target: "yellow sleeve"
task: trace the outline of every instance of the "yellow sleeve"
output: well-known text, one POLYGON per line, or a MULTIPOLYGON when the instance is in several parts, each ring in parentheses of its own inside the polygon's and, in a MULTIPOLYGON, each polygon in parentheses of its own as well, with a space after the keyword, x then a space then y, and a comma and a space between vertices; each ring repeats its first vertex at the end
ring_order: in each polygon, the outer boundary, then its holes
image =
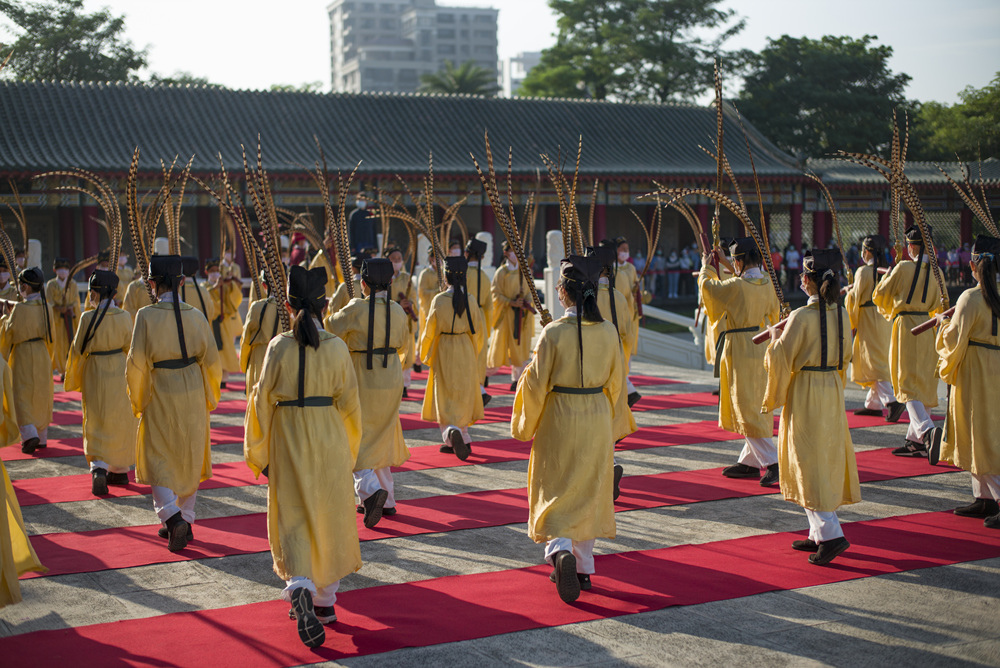
POLYGON ((900 265, 896 264, 886 276, 881 279, 874 289, 872 300, 879 311, 885 319, 891 320, 893 316, 894 296, 899 274, 897 270, 900 265))
MULTIPOLYGON (((612 420, 612 424, 622 409, 628 410, 625 394, 625 388, 621 382, 623 368, 625 365, 623 346, 619 345, 614 346, 615 350, 612 356, 612 366, 609 378, 605 385, 606 394, 611 404, 612 420)), ((616 434, 616 439, 625 436, 616 434)))
POLYGON ((5 361, 9 361, 11 351, 13 346, 12 331, 12 319, 13 309, 10 315, 2 319, 0 326, 0 353, 5 361))
POLYGON ((151 380, 152 364, 147 354, 147 341, 146 320, 141 309, 137 315, 126 366, 126 379, 128 392, 134 415, 140 418, 145 407, 149 403, 151 396, 151 380))
POLYGON ((199 359, 199 363, 202 373, 207 400, 207 407, 210 412, 217 407, 221 394, 222 369, 218 348, 210 326, 206 323, 198 329, 203 340, 202 345, 203 352, 199 359))
POLYGON ((253 340, 254 336, 258 332, 264 309, 260 304, 266 303, 261 301, 257 301, 251 304, 251 305, 245 321, 241 338, 240 353, 240 367, 242 372, 246 373, 247 367, 250 357, 250 347, 249 342, 253 340))
POLYGON ((716 270, 711 264, 706 264, 701 267, 698 279, 699 292, 702 298, 705 312, 712 322, 718 322, 726 313, 725 304, 726 288, 720 279, 716 270))
POLYGON ((532 440, 537 430, 551 385, 552 364, 556 353, 555 345, 547 334, 549 330, 545 328, 537 341, 535 352, 518 382, 511 420, 511 436, 519 440, 526 441, 532 440))
POLYGON ((245 416, 244 459, 257 479, 269 462, 271 427, 275 405, 272 395, 277 375, 280 370, 280 360, 276 360, 274 352, 276 339, 267 348, 258 382, 251 388, 247 401, 247 410, 245 416))
POLYGON ((13 399, 12 380, 12 373, 9 366, 4 361, 0 360, 0 373, 3 393, 2 412, 3 420, 2 441, 0 447, 12 444, 20 441, 20 433, 18 427, 13 399))
POLYGON ((470 311, 472 315, 472 321, 475 332, 473 338, 474 348, 478 354, 482 349, 485 344, 486 338, 486 323, 482 311, 478 306, 474 299, 470 299, 468 303, 470 311))
POLYGON ((761 410, 762 413, 768 413, 785 404, 791 383, 795 357, 800 345, 801 337, 794 312, 777 340, 771 341, 765 354, 765 371, 767 375, 767 386, 761 410))
POLYGON ((84 318, 80 318, 75 335, 70 347, 66 370, 64 378, 64 389, 67 391, 78 391, 82 389, 83 371, 84 358, 80 354, 80 350, 85 332, 86 323, 84 322, 84 318))
POLYGON ((853 283, 846 295, 845 302, 845 306, 852 329, 856 329, 860 318, 860 305, 863 300, 861 293, 863 287, 864 267, 862 266, 856 270, 853 283))
MULTIPOLYGON (((953 385, 956 381, 958 369, 966 354, 971 331, 974 324, 974 314, 969 312, 966 292, 957 301, 955 313, 948 319, 944 320, 936 336, 936 349, 939 356, 938 369, 939 376, 946 384, 953 385)), ((928 336, 926 332, 919 336, 928 336)))
POLYGON ((224 283, 225 289, 224 293, 227 305, 226 312, 228 317, 234 317, 239 318, 239 308, 243 302, 242 288, 241 284, 234 281, 224 283))
POLYGON ((338 341, 340 347, 343 351, 340 364, 341 386, 341 392, 339 396, 335 396, 334 400, 343 421, 352 457, 352 463, 357 461, 362 433, 362 419, 357 380, 353 365, 350 361, 346 345, 342 341, 338 341))
POLYGON ((433 301, 427 317, 424 329, 420 335, 420 354, 424 364, 430 366, 432 362, 432 357, 431 352, 435 347, 438 327, 437 320, 437 309, 434 308, 433 301))

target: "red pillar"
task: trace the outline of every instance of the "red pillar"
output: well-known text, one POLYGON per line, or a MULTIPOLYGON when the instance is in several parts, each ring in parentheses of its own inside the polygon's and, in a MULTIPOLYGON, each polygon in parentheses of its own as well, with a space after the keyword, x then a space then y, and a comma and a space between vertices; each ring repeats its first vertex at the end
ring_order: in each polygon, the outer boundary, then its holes
POLYGON ((212 240, 212 229, 211 225, 212 211, 211 207, 201 206, 196 207, 196 224, 198 244, 197 249, 198 256, 202 266, 206 260, 214 255, 212 240))
POLYGON ((891 211, 887 210, 880 210, 878 213, 878 233, 885 239, 891 243, 891 211))
POLYGON ((102 214, 97 206, 87 205, 82 207, 83 256, 88 257, 96 255, 101 249, 103 243, 99 236, 99 226, 97 220, 102 214))
POLYGON ((595 211, 593 234, 593 242, 595 246, 607 236, 607 204, 596 204, 595 211))
POLYGON ((802 240, 802 227, 803 203, 791 203, 790 210, 790 234, 789 243, 799 249, 801 248, 802 240))
POLYGON ((59 252, 60 256, 75 260, 76 249, 75 234, 75 219, 74 210, 69 207, 59 207, 58 212, 58 232, 60 241, 59 252))
POLYGON ((698 218, 701 223, 702 228, 711 240, 710 225, 711 227, 711 216, 710 209, 708 204, 703 203, 701 204, 696 204, 694 208, 695 208, 698 218))
POLYGON ((914 217, 912 213, 909 209, 905 209, 905 217, 906 227, 914 225, 914 217))
POLYGON ((960 215, 960 240, 962 244, 973 242, 973 231, 972 226, 973 218, 971 210, 964 206, 960 215))
POLYGON ((560 228, 560 211, 558 205, 547 205, 544 207, 545 215, 545 227, 546 231, 559 230, 560 228))
POLYGON ((813 214, 813 248, 825 248, 829 240, 829 212, 825 211, 815 211, 813 214))
POLYGON ((495 236, 496 224, 495 215, 492 206, 488 204, 486 204, 481 207, 481 228, 483 232, 487 232, 495 236))

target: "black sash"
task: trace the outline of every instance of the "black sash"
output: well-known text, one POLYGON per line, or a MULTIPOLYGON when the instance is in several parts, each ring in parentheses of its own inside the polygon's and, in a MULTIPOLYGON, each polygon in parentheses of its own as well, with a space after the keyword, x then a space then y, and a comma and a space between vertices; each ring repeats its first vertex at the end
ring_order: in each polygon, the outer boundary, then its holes
POLYGON ((212 327, 217 349, 221 351, 223 348, 223 340, 221 330, 221 323, 222 319, 220 315, 219 317, 212 321, 212 327))
POLYGON ((514 339, 517 344, 520 344, 522 320, 522 309, 518 308, 512 308, 513 318, 514 316, 513 333, 514 339))
POLYGON ((759 326, 750 327, 730 329, 722 331, 719 335, 716 344, 716 360, 714 368, 714 377, 719 379, 721 368, 721 359, 726 335, 732 333, 747 333, 759 331, 759 326))
POLYGON ((45 337, 36 337, 34 338, 33 338, 22 341, 14 345, 19 345, 23 343, 38 342, 45 341, 45 337))
POLYGON ((395 348, 387 347, 385 348, 378 348, 370 350, 351 350, 350 352, 353 354, 362 354, 366 355, 370 353, 370 354, 375 355, 393 355, 398 353, 398 350, 395 348))
POLYGON ((183 369, 196 363, 198 359, 191 357, 185 358, 165 360, 153 363, 153 367, 159 369, 183 369))
POLYGON ((968 344, 971 347, 980 347, 991 350, 1000 351, 1000 346, 972 340, 970 340, 968 344))
POLYGON ((867 301, 859 306, 859 308, 867 308, 874 307, 875 305, 873 301, 867 301))
POLYGON ((929 312, 925 311, 901 311, 894 316, 893 319, 894 320, 899 317, 904 316, 927 316, 929 312))
POLYGON ((586 395, 599 394, 603 393, 603 387, 580 388, 560 386, 553 386, 552 392, 575 395, 586 395))
POLYGON ((334 405, 332 397, 324 396, 311 396, 300 399, 296 399, 284 401, 279 401, 276 405, 280 407, 329 407, 334 405))
POLYGON ((93 351, 88 354, 91 356, 109 356, 119 354, 123 354, 124 351, 121 349, 113 349, 115 350, 97 351, 93 351))
POLYGON ((832 366, 808 366, 800 368, 800 371, 822 372, 839 371, 838 367, 832 366))

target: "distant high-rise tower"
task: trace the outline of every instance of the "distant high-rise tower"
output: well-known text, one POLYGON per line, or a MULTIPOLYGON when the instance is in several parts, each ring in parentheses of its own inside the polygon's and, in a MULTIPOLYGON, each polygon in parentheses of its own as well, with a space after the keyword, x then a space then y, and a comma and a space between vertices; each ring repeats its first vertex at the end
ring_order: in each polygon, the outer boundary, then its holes
POLYGON ((530 71, 541 62, 542 52, 522 52, 513 57, 504 59, 501 63, 501 92, 504 97, 511 97, 518 94, 518 90, 530 71))
POLYGON ((331 79, 333 92, 415 92, 419 87, 421 74, 439 72, 449 60, 457 66, 467 61, 495 72, 498 66, 497 47, 497 10, 489 8, 445 7, 436 5, 435 0, 412 0, 392 2, 367 2, 355 0, 333 0, 327 9, 330 17, 331 79))

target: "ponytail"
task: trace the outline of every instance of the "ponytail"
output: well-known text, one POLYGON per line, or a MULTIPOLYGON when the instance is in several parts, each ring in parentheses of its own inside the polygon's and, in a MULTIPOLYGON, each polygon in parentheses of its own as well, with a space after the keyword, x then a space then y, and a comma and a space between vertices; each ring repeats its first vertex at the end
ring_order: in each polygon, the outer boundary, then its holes
POLYGON ((313 319, 314 314, 308 309, 301 309, 296 311, 292 321, 292 331, 295 339, 303 348, 308 346, 318 350, 320 342, 318 330, 313 319))
POLYGON ((974 260, 979 277, 979 287, 986 303, 992 311, 992 335, 996 336, 998 332, 998 319, 1000 319, 1000 293, 997 288, 998 273, 997 269, 998 259, 993 253, 981 253, 974 260))

